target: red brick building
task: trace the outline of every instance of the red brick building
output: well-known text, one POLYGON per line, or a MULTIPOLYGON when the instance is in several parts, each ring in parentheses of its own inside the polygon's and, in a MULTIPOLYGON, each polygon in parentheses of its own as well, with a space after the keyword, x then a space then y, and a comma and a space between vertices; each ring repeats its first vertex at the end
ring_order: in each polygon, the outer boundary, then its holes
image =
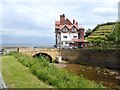
POLYGON ((67 17, 66 19, 64 14, 62 15, 60 15, 60 20, 59 21, 55 21, 55 36, 56 40, 55 38, 56 46, 56 47, 60 47, 58 46, 65 47, 83 47, 84 45, 84 28, 80 27, 79 28, 78 22, 76 22, 73 18, 73 22, 71 22, 67 17))

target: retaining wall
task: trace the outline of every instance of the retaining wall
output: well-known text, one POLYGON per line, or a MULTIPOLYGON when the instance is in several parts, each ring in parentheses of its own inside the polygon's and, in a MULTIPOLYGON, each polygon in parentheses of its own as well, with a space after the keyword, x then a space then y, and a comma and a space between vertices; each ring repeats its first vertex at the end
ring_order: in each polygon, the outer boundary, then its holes
POLYGON ((96 50, 88 50, 82 49, 78 50, 74 49, 63 49, 62 52, 62 58, 70 63, 75 63, 80 64, 78 63, 91 65, 105 67, 115 69, 120 69, 120 51, 116 50, 117 51, 113 50, 100 51, 96 50))

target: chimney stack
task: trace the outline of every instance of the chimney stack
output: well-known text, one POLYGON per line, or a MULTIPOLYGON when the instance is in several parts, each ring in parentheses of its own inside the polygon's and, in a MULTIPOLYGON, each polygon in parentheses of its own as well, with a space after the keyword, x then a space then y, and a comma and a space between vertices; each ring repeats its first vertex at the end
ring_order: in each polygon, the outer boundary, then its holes
POLYGON ((73 19, 73 24, 75 24, 75 19, 73 19))
POLYGON ((78 26, 78 22, 76 22, 77 27, 78 26))
POLYGON ((64 25, 65 23, 65 15, 63 14, 64 15, 60 15, 60 25, 64 25))

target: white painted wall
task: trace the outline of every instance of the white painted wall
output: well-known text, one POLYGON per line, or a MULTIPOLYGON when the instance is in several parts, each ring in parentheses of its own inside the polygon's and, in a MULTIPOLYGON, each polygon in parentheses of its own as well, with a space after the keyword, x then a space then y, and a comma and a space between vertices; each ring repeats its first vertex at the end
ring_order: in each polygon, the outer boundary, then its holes
POLYGON ((77 36, 76 39, 78 39, 78 34, 76 33, 70 33, 70 38, 73 39, 75 38, 72 36, 77 36))
POLYGON ((71 41, 71 39, 69 33, 61 33, 61 41, 71 41), (67 36, 67 38, 64 38, 64 36, 67 36))
POLYGON ((78 39, 78 35, 77 33, 61 33, 61 38, 62 46, 64 47, 65 46, 69 46, 69 43, 66 44, 66 41, 70 42, 70 40, 71 42, 73 38, 74 40, 74 36, 77 36, 76 39, 78 39), (67 36, 67 38, 64 38, 64 36, 67 36))
POLYGON ((61 41, 70 41, 75 38, 73 37, 76 36, 77 36, 76 39, 78 39, 78 35, 77 33, 61 33, 61 41), (64 38, 64 36, 67 36, 67 38, 64 38))

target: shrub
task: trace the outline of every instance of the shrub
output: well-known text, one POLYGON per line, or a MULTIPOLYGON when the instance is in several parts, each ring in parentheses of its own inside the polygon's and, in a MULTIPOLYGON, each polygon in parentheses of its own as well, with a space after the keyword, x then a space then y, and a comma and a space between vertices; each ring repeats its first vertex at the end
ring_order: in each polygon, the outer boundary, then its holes
POLYGON ((94 87, 98 88, 102 87, 102 86, 90 81, 85 79, 82 77, 77 76, 71 73, 70 73, 67 71, 66 70, 55 67, 54 65, 49 63, 49 61, 48 61, 42 56, 41 56, 38 58, 34 58, 24 55, 23 55, 19 53, 15 53, 13 54, 18 60, 19 61, 24 65, 24 66, 29 67, 29 68, 33 74, 37 76, 40 80, 42 80, 47 83, 56 87, 61 88, 96 88, 94 87))

